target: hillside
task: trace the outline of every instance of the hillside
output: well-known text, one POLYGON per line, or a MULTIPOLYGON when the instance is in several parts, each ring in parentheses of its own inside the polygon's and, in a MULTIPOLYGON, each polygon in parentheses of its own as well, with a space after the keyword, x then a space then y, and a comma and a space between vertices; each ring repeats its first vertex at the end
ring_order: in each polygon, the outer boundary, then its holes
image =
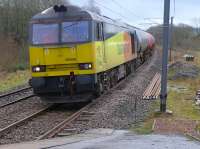
MULTIPOLYGON (((178 24, 180 25, 173 26, 173 43, 173 47, 176 49, 193 50, 200 50, 200 34, 199 29, 193 27, 185 24, 178 24)), ((148 31, 154 35, 156 39, 157 44, 160 45, 162 44, 163 37, 162 36, 162 26, 153 26, 148 29, 148 31)))

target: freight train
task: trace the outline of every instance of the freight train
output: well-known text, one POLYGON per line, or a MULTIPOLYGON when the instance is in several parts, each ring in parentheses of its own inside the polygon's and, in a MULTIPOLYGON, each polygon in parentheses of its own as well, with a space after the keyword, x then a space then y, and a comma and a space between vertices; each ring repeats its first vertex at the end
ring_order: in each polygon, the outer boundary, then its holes
POLYGON ((30 45, 29 49, 30 55, 30 65, 32 74, 32 78, 30 80, 30 84, 33 88, 35 94, 39 96, 43 101, 54 103, 79 102, 89 100, 91 96, 99 96, 117 84, 119 80, 124 78, 135 70, 137 64, 142 63, 151 55, 155 45, 155 39, 151 34, 132 26, 112 19, 108 17, 93 13, 76 6, 58 6, 56 5, 36 15, 30 20, 29 35, 30 45))

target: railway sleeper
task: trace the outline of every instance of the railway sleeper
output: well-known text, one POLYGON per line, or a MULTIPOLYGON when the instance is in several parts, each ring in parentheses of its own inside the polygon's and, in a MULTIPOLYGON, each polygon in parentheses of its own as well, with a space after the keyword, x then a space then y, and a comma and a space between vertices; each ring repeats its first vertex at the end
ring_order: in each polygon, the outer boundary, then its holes
POLYGON ((67 132, 74 132, 78 130, 75 128, 68 128, 67 130, 67 128, 62 131, 67 132))
POLYGON ((90 120, 87 118, 81 118, 76 120, 78 122, 88 122, 90 120))
POLYGON ((94 115, 81 115, 82 118, 89 118, 93 116, 94 115))
POLYGON ((59 137, 63 137, 70 136, 76 133, 65 133, 61 132, 63 133, 58 133, 57 136, 59 137))
POLYGON ((95 113, 93 112, 84 111, 83 110, 82 115, 95 115, 95 113))

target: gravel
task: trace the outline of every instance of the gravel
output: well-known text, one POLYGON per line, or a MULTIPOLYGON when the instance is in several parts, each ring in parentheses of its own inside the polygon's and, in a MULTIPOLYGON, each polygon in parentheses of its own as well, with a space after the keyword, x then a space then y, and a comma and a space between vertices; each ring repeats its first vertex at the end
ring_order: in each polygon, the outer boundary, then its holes
POLYGON ((32 141, 38 139, 36 138, 42 135, 48 131, 53 128, 64 120, 77 110, 78 106, 76 107, 75 108, 68 105, 67 106, 61 106, 57 105, 52 108, 29 121, 23 123, 23 124, 19 126, 14 129, 12 129, 8 132, 4 133, 0 135, 0 145, 4 144, 17 143, 27 141, 32 141))
POLYGON ((154 101, 150 101, 142 100, 142 95, 144 91, 156 73, 161 71, 161 61, 160 57, 161 57, 159 52, 155 52, 154 56, 147 62, 138 69, 136 73, 134 73, 119 85, 117 88, 113 89, 106 94, 99 98, 96 104, 92 108, 87 111, 92 112, 96 114, 91 117, 89 123, 85 122, 81 123, 76 121, 71 125, 72 128, 76 128, 78 132, 83 132, 86 130, 93 128, 102 128, 123 129, 127 129, 135 123, 143 121, 149 113, 151 106, 154 101))
POLYGON ((27 116, 32 114, 45 107, 47 105, 43 103, 42 103, 40 99, 37 97, 33 97, 31 98, 26 100, 10 105, 3 108, 0 108, 0 120, 1 118, 0 125, 0 129, 1 129, 13 123, 22 119, 23 118, 27 117, 27 116))
MULTIPOLYGON (((138 69, 136 73, 134 73, 128 77, 125 81, 121 82, 117 87, 111 90, 107 93, 100 97, 95 103, 88 111, 89 112, 95 113, 91 118, 90 116, 90 121, 74 121, 71 126, 71 128, 76 128, 80 132, 93 128, 104 128, 125 129, 130 127, 134 123, 142 121, 148 114, 151 107, 151 103, 154 101, 144 101, 141 96, 155 74, 155 73, 160 71, 160 67, 161 61, 159 52, 155 52, 154 56, 147 62, 138 69)), ((27 122, 13 130, 1 136, 0 137, 0 144, 17 143, 17 142, 35 140, 36 138, 55 126, 69 116, 73 112, 70 112, 69 108, 57 108, 57 110, 53 109, 27 122)), ((38 98, 33 97, 29 100, 27 100, 20 102, 9 108, 0 109, 0 128, 1 128, 22 118, 26 115, 45 106, 38 98)))
POLYGON ((28 90, 21 91, 17 93, 12 94, 4 97, 0 98, 0 106, 1 106, 10 102, 15 101, 21 98, 31 95, 33 95, 33 93, 32 89, 26 89, 28 90))
MULTIPOLYGON (((4 133, 0 134, 0 145, 7 144, 24 142, 25 141, 32 141, 37 139, 37 138, 56 126, 57 125, 63 121, 72 114, 79 109, 85 105, 80 104, 76 105, 65 104, 67 105, 55 105, 50 109, 48 111, 44 112, 41 114, 32 119, 27 121, 12 129, 4 133)), ((40 100, 38 99, 40 102, 36 101, 37 100, 35 99, 36 102, 32 103, 32 105, 30 100, 27 101, 29 104, 23 105, 26 106, 21 109, 25 108, 24 111, 19 112, 21 110, 19 109, 17 110, 19 115, 16 115, 16 118, 14 116, 11 118, 10 114, 6 115, 10 117, 10 119, 8 120, 14 121, 14 119, 19 119, 31 114, 32 114, 34 110, 35 112, 44 107, 44 103, 43 105, 40 100), (30 109, 32 110, 27 110, 30 109)), ((0 123, 1 126, 1 123, 5 125, 2 120, 0 123)), ((7 123, 6 119, 4 122, 7 123)))

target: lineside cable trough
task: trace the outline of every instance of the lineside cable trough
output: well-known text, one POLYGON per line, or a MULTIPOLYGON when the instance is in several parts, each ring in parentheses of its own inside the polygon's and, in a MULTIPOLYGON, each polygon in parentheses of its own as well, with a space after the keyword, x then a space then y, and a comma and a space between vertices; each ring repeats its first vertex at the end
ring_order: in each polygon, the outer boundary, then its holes
POLYGON ((143 96, 142 99, 145 100, 154 100, 158 99, 159 95, 160 97, 161 85, 161 75, 160 73, 156 73, 149 85, 146 89, 144 93, 143 92, 143 96))

